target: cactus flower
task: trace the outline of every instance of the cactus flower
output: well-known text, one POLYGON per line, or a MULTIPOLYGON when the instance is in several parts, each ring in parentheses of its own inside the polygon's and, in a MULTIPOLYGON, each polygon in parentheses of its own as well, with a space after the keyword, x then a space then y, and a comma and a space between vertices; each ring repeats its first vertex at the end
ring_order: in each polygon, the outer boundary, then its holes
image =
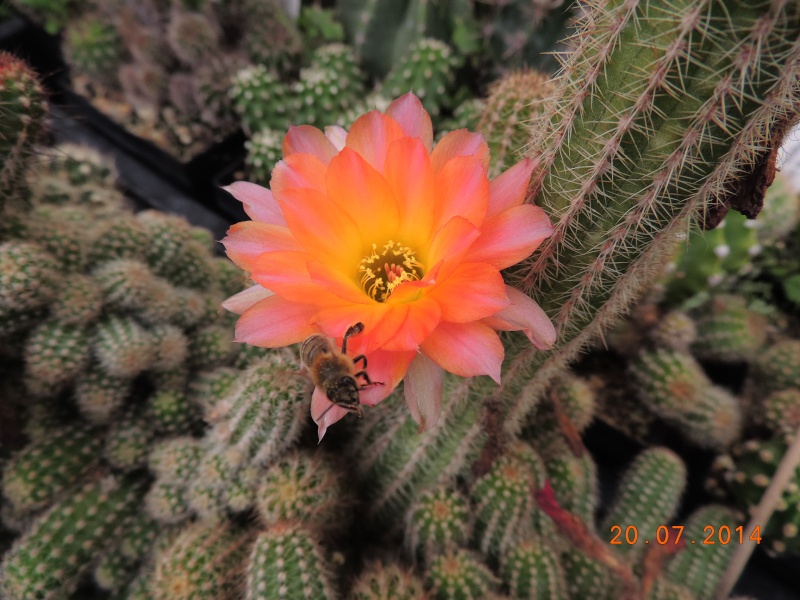
MULTIPOLYGON (((464 377, 488 375, 499 383, 504 350, 497 330, 522 330, 537 348, 548 349, 555 340, 555 329, 540 307, 525 294, 504 284, 500 271, 529 256, 553 230, 548 218, 539 207, 523 203, 535 161, 524 159, 493 180, 488 180, 489 150, 481 135, 463 130, 450 132, 434 147, 431 120, 415 95, 409 93, 393 102, 384 114, 374 110, 357 119, 348 133, 336 126, 323 132, 310 126, 291 127, 283 142, 283 158, 272 171, 271 190, 240 181, 226 189, 242 203, 251 220, 233 225, 223 241, 229 257, 247 272, 256 285, 224 302, 223 307, 240 315, 236 328, 236 341, 264 347, 279 347, 297 343, 314 334, 327 335, 340 347, 345 330, 360 321, 364 330, 348 340, 348 356, 365 355, 370 380, 384 384, 365 387, 359 394, 361 404, 374 405, 385 399, 403 379, 407 404, 421 431, 433 427, 439 416, 444 370, 464 377)), ((311 412, 321 436, 348 411, 332 404, 320 388, 313 391, 311 412)))

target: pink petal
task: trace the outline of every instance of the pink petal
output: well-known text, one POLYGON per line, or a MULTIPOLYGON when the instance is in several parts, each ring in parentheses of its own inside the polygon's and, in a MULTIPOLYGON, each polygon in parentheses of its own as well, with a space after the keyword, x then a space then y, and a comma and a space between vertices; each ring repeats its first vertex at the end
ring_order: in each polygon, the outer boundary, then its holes
POLYGON ((433 142, 433 134, 431 118, 420 101, 413 93, 410 92, 391 102, 385 113, 399 124, 406 136, 420 139, 429 153, 433 142))
POLYGON ((368 365, 366 370, 372 382, 382 382, 384 385, 376 385, 368 387, 360 392, 360 400, 362 404, 373 406, 377 404, 387 397, 393 391, 403 378, 412 360, 416 356, 416 351, 394 352, 383 350, 377 350, 367 355, 368 365))
POLYGON ((245 211, 250 218, 256 221, 282 226, 286 226, 286 222, 281 211, 270 190, 261 186, 249 182, 239 181, 222 188, 242 203, 245 211))
POLYGON ((383 349, 394 351, 418 350, 421 344, 437 326, 441 319, 441 310, 437 302, 429 298, 424 296, 407 304, 408 310, 405 320, 392 337, 383 345, 383 349))
POLYGON ((458 129, 447 134, 438 142, 431 155, 431 161, 434 171, 440 171, 453 157, 464 156, 475 156, 481 163, 486 171, 488 169, 490 156, 488 146, 481 134, 470 132, 466 129, 458 129))
POLYGON ((253 221, 244 221, 233 225, 228 231, 228 235, 221 242, 225 246, 227 255, 238 265, 248 272, 252 272, 252 265, 263 253, 275 251, 299 251, 301 247, 287 227, 253 221))
POLYGON ((309 125, 291 126, 283 141, 282 149, 284 158, 296 153, 302 153, 311 154, 317 157, 321 161, 326 165, 336 155, 337 151, 332 142, 318 129, 309 125))
POLYGON ((421 433, 435 426, 440 416, 443 385, 444 371, 424 354, 418 352, 411 363, 404 379, 404 389, 405 399, 410 412, 415 421, 419 426, 418 433, 421 433))
POLYGON ((464 217, 477 227, 481 226, 485 218, 488 206, 489 184, 485 169, 481 165, 478 159, 472 156, 463 156, 451 159, 444 167, 435 172, 435 186, 437 202, 434 213, 434 228, 438 228, 454 216, 464 217))
POLYGON ((318 443, 321 442, 328 428, 340 420, 350 412, 346 409, 334 405, 320 388, 315 387, 312 394, 311 411, 312 418, 318 426, 318 443))
POLYGON ((498 269, 504 269, 526 259, 554 230, 545 212, 537 206, 528 204, 511 207, 483 223, 480 235, 470 248, 464 258, 465 261, 489 263, 498 269))
POLYGON ((250 308, 259 301, 272 295, 274 293, 260 285, 256 284, 247 289, 232 296, 225 300, 221 305, 225 309, 235 314, 240 315, 250 308))
POLYGON ((522 330, 537 349, 547 350, 556 342, 556 332, 553 324, 538 304, 524 293, 512 287, 507 285, 506 292, 511 303, 507 308, 490 317, 483 319, 483 323, 496 330, 513 331, 522 330))
POLYGON ((392 142, 404 136, 404 133, 399 124, 391 118, 377 111, 370 111, 356 120, 352 126, 347 136, 346 146, 353 149, 365 159, 378 173, 383 173, 385 159, 387 154, 388 148, 392 142))
POLYGON ((281 194, 286 190, 300 188, 309 188, 321 193, 326 193, 326 165, 322 163, 318 157, 311 154, 295 153, 278 162, 272 172, 270 184, 273 194, 279 199, 281 194))
POLYGON ((325 135, 339 152, 345 147, 347 131, 339 125, 325 126, 325 135))
POLYGON ((274 348, 281 347, 301 342, 309 336, 319 331, 311 324, 310 319, 317 310, 314 306, 289 302, 277 295, 273 295, 259 301, 243 313, 236 324, 235 337, 234 341, 262 347, 274 348))
POLYGON ((445 280, 461 262, 471 246, 480 237, 480 230, 466 219, 460 216, 455 216, 437 231, 433 237, 428 254, 428 259, 432 264, 442 263, 442 267, 437 277, 437 282, 445 280))
POLYGON ((461 323, 480 320, 496 313, 509 305, 502 276, 497 268, 484 263, 461 263, 447 279, 437 285, 428 293, 427 297, 436 301, 441 309, 441 319, 448 322, 461 323))
POLYGON ((311 299, 316 306, 337 301, 336 297, 328 290, 312 280, 307 269, 309 255, 304 252, 271 252, 261 255, 254 263, 250 275, 253 280, 290 302, 305 304, 311 299))
POLYGON ((499 175, 490 182, 489 202, 487 218, 498 214, 514 206, 522 204, 525 199, 532 172, 537 165, 539 161, 528 158, 525 158, 499 175))
POLYGON ((447 371, 463 377, 470 377, 480 375, 488 375, 500 385, 501 366, 504 355, 503 346, 495 330, 480 322, 462 323, 453 323, 441 322, 420 347, 423 352, 441 367, 447 371))
POLYGON ((364 323, 364 329, 362 333, 348 340, 348 354, 352 356, 363 354, 368 355, 381 347, 396 334, 405 321, 408 310, 407 306, 392 306, 382 303, 373 302, 369 305, 346 305, 323 308, 312 317, 312 322, 325 333, 331 337, 341 340, 345 331, 352 325, 358 322, 364 323))

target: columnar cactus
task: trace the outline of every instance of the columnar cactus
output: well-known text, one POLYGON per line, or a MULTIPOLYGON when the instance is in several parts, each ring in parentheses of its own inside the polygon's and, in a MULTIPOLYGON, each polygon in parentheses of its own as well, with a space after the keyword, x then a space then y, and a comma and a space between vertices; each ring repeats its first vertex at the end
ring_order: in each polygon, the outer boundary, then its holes
POLYGON ((718 295, 698 309, 695 317, 697 336, 692 346, 693 353, 701 359, 728 362, 749 362, 757 353, 766 340, 766 318, 748 309, 746 299, 740 296, 718 295))
POLYGON ((504 582, 508 587, 513 597, 534 600, 546 600, 566 598, 567 589, 561 565, 556 552, 545 543, 535 539, 530 539, 514 545, 503 555, 501 573, 504 582))
POLYGON ((535 296, 555 323, 558 332, 557 351, 546 356, 526 349, 510 368, 502 394, 511 408, 506 429, 517 432, 527 411, 546 390, 546 383, 646 287, 655 266, 662 260, 674 235, 692 216, 726 200, 730 184, 754 170, 780 133, 796 118, 799 22, 796 5, 761 2, 755 5, 734 0, 715 2, 705 8, 695 3, 641 2, 632 1, 593 4, 580 19, 574 50, 568 54, 536 135, 548 128, 544 142, 535 141, 531 153, 541 158, 532 182, 537 202, 555 221, 555 231, 537 254, 515 272, 514 282, 535 296), (524 384, 531 393, 518 394, 524 384))

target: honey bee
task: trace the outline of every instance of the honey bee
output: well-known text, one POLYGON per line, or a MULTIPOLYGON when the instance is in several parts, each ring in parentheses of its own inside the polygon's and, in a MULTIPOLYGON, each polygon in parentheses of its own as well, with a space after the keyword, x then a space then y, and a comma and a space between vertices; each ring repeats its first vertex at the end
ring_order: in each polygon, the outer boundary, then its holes
POLYGON ((348 328, 343 337, 341 352, 337 351, 331 340, 325 336, 316 334, 305 339, 301 345, 301 360, 308 370, 315 386, 321 389, 332 403, 316 420, 321 420, 333 406, 339 406, 361 417, 359 397, 359 391, 373 385, 383 385, 383 382, 372 382, 366 372, 367 360, 363 354, 351 359, 347 354, 347 342, 349 338, 363 331, 364 327, 363 323, 359 322, 348 328), (356 372, 356 366, 358 362, 363 362, 363 369, 356 372), (366 383, 359 384, 359 377, 366 383))

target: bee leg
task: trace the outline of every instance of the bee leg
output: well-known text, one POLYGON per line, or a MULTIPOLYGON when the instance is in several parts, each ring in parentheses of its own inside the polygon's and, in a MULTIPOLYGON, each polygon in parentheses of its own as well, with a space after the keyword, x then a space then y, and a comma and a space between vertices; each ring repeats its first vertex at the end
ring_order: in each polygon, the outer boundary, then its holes
POLYGON ((375 382, 371 381, 368 375, 365 371, 360 371, 354 375, 354 378, 362 377, 367 383, 359 387, 359 389, 365 389, 370 386, 379 385, 384 385, 384 382, 375 382))
POLYGON ((356 357, 353 360, 354 365, 358 363, 359 361, 363 361, 363 368, 366 369, 367 367, 367 360, 365 356, 364 355, 360 355, 356 357))
POLYGON ((363 331, 364 327, 363 323, 359 322, 348 328, 343 337, 342 348, 342 354, 346 354, 347 343, 347 339, 363 331))

